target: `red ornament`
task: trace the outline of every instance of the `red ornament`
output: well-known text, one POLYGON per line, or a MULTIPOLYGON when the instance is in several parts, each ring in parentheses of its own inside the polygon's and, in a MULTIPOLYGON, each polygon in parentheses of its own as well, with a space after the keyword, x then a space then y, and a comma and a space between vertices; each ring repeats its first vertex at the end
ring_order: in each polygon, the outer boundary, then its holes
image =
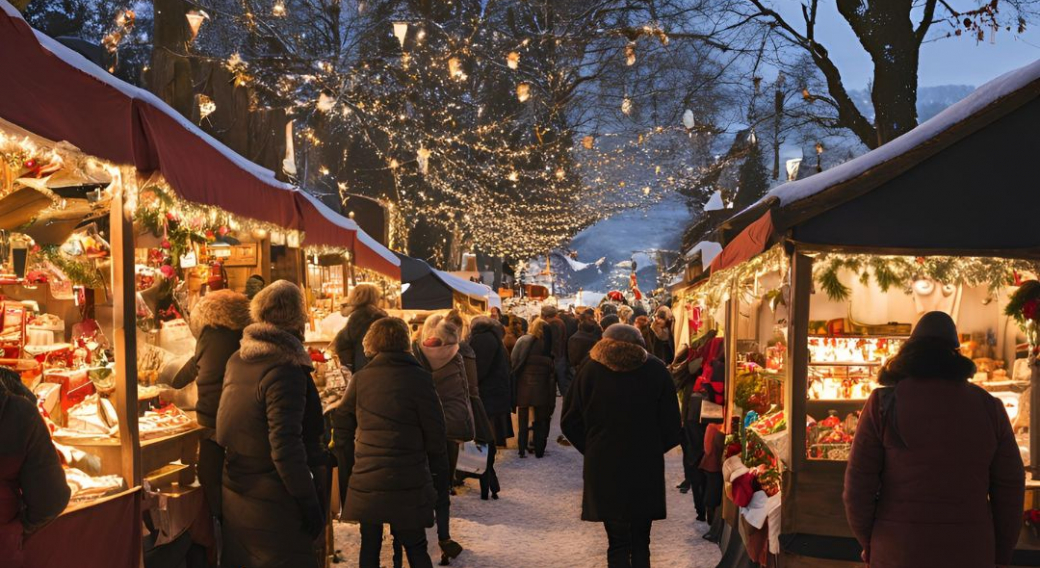
POLYGON ((207 241, 211 241, 215 240, 215 235, 213 231, 211 230, 206 230, 205 235, 207 241))
POLYGON ((38 167, 38 163, 36 159, 30 158, 23 163, 24 167, 31 170, 35 169, 38 167))
POLYGON ((169 249, 171 248, 171 244, 169 240, 165 239, 161 242, 161 247, 164 249, 169 249))
POLYGON ((173 267, 169 265, 163 265, 160 269, 161 274, 167 279, 172 279, 175 275, 175 271, 173 267))
POLYGON ((1038 307, 1040 307, 1040 302, 1036 299, 1030 299, 1023 304, 1022 312, 1025 319, 1030 320, 1036 320, 1037 318, 1038 307))
POLYGON ((226 226, 220 226, 218 230, 219 235, 222 237, 226 236, 230 231, 230 229, 226 226))

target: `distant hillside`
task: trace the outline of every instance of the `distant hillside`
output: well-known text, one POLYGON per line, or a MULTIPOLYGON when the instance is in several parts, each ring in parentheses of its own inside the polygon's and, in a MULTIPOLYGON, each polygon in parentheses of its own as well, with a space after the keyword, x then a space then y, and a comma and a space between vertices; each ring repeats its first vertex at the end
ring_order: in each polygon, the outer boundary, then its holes
MULTIPOLYGON (((933 117, 941 111, 962 99, 975 90, 975 86, 963 85, 938 85, 940 86, 919 87, 917 105, 919 122, 923 122, 933 117)), ((866 89, 850 91, 850 94, 857 106, 869 119, 873 120, 873 108, 870 98, 870 94, 866 89)))

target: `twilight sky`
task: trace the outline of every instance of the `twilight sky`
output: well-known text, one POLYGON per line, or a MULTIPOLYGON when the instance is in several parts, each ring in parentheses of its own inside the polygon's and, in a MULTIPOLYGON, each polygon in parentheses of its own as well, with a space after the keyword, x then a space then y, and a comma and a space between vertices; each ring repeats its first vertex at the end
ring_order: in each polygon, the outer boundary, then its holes
MULTIPOLYGON (((977 86, 1005 72, 1022 66, 1040 58, 1040 21, 1020 35, 1002 30, 997 33, 995 43, 991 43, 988 36, 982 44, 969 37, 952 37, 928 42, 923 46, 919 73, 919 86, 930 86, 953 84, 964 84, 977 86)), ((838 13, 832 1, 820 2, 820 12, 817 29, 817 38, 831 53, 842 72, 846 87, 852 89, 866 88, 872 69, 869 57, 863 50, 847 23, 838 13)), ((792 23, 801 22, 800 2, 792 0, 776 0, 772 5, 792 23)), ((944 23, 933 26, 930 36, 934 38, 949 29, 944 23)))

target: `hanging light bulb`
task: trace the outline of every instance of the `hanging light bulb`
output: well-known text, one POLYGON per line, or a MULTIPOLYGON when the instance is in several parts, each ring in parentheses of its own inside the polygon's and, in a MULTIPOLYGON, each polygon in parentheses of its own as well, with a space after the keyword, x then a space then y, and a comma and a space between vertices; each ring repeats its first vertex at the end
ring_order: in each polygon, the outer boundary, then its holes
POLYGON ((594 145, 594 137, 591 135, 585 135, 582 140, 583 147, 588 150, 592 149, 594 145))
POLYGON ((628 43, 625 47, 626 65, 631 66, 635 64, 636 60, 636 51, 635 47, 636 45, 634 41, 628 43))
POLYGON ((520 103, 526 102, 530 96, 530 84, 524 82, 517 85, 517 97, 520 103))
POLYGON ((757 144, 757 137, 753 128, 750 132, 748 139, 749 144, 753 145, 757 144))
POLYGON ((398 161, 395 159, 391 159, 389 165, 390 169, 396 169, 400 166, 399 165, 398 161))
POLYGON ((421 173, 425 175, 428 173, 429 158, 431 155, 431 151, 423 147, 420 147, 417 152, 417 160, 421 173))
POLYGON ((507 65, 510 69, 514 70, 518 69, 518 66, 520 58, 520 54, 515 51, 511 51, 507 56, 507 65))
POLYGON ((517 182, 519 179, 519 175, 517 171, 514 170, 509 173, 508 177, 509 181, 513 182, 517 182))
POLYGON ((462 67, 461 61, 456 57, 451 57, 448 61, 449 74, 453 78, 459 80, 463 80, 466 78, 466 74, 463 72, 462 67))
POLYGON ((642 190, 644 195, 645 196, 649 196, 651 189, 649 186, 644 186, 642 190))
POLYGON ((275 0, 272 9, 272 15, 276 17, 285 17, 287 13, 286 7, 283 0, 275 0))
POLYGON ((320 93, 316 106, 318 110, 324 112, 329 112, 334 108, 335 104, 335 99, 324 92, 320 93))
POLYGON ((561 180, 565 178, 566 173, 564 169, 565 168, 558 168, 555 173, 556 178, 561 180))
POLYGON ((621 112, 627 116, 631 114, 633 106, 632 100, 628 97, 625 97, 622 102, 621 107, 621 112))
POLYGON ((404 48, 409 26, 408 22, 394 22, 393 25, 394 35, 398 40, 402 49, 404 48))

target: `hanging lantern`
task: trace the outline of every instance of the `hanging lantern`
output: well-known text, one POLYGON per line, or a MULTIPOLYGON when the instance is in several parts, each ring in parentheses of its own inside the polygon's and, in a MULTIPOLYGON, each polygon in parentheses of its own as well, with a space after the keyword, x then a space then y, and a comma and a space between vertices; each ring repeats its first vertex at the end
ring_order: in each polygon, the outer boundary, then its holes
POLYGON ((691 130, 696 126, 695 117, 693 111, 688 109, 684 112, 683 119, 683 123, 686 129, 691 130))
POLYGON ((463 72, 462 67, 461 61, 456 57, 451 57, 448 61, 449 74, 453 78, 459 80, 463 80, 466 78, 466 74, 463 72))
POLYGON ((208 14, 204 11, 200 10, 192 10, 186 13, 186 17, 191 33, 190 41, 194 41, 198 34, 202 24, 205 20, 209 18, 208 14))
POLYGON ((631 66, 635 64, 636 60, 636 51, 635 47, 636 45, 634 41, 628 43, 625 47, 626 65, 631 66))
POLYGON ((287 13, 286 7, 283 0, 276 0, 272 8, 272 15, 275 17, 285 17, 287 13))
POLYGON ((582 140, 583 147, 588 150, 592 149, 594 145, 594 137, 591 135, 585 135, 582 140))
POLYGON ((428 173, 429 159, 431 155, 431 151, 423 147, 420 147, 417 152, 417 161, 419 166, 420 172, 424 175, 428 173))
POLYGON ((517 89, 516 91, 518 100, 522 103, 527 101, 530 96, 530 84, 524 82, 517 85, 517 89))
POLYGON ((749 144, 754 145, 758 144, 757 143, 757 137, 753 128, 750 132, 748 139, 749 144))
POLYGON ((334 107, 336 102, 334 98, 324 92, 320 93, 316 106, 318 110, 323 112, 327 112, 331 111, 334 107))
POLYGON ((393 25, 394 35, 398 40, 402 49, 404 49, 406 39, 409 27, 409 24, 406 22, 394 22, 393 25))
POLYGON ((632 101, 629 97, 625 97, 622 102, 621 107, 621 112, 627 116, 631 114, 633 107, 632 101))
POLYGON ((511 51, 507 56, 507 65, 510 69, 514 70, 518 69, 518 66, 520 58, 520 54, 515 51, 511 51))

